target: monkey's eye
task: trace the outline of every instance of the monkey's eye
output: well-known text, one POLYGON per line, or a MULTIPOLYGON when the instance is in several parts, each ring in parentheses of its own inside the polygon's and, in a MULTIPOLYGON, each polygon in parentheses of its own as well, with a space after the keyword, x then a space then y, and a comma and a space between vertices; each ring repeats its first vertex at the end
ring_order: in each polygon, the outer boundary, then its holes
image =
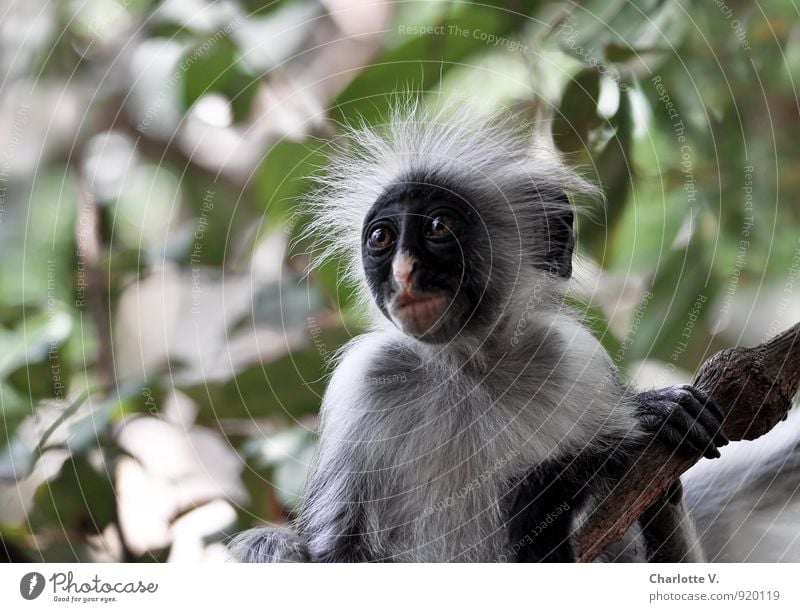
POLYGON ((456 219, 453 217, 445 214, 441 214, 434 217, 427 225, 425 229, 425 235, 430 237, 439 238, 444 238, 450 236, 456 224, 456 219))
POLYGON ((382 249, 388 247, 394 242, 395 238, 393 231, 387 226, 377 226, 372 231, 368 239, 368 245, 374 249, 382 249))

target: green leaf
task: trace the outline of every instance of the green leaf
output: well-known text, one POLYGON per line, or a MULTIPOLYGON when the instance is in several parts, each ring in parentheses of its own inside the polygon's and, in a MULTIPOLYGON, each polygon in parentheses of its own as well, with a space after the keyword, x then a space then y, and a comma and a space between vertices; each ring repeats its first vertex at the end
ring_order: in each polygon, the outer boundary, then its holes
POLYGON ((560 150, 566 153, 575 153, 587 151, 590 131, 606 122, 597 115, 597 107, 600 91, 600 75, 597 71, 588 69, 582 71, 572 79, 565 90, 557 113, 553 121, 553 136, 556 144, 560 150))
POLYGON ((299 426, 291 426, 266 437, 260 436, 249 439, 243 447, 243 452, 253 464, 255 469, 273 468, 272 479, 275 495, 282 506, 291 512, 300 502, 307 478, 309 467, 312 463, 316 444, 316 437, 306 428, 299 426))
MULTIPOLYGON (((13 435, 17 428, 24 419, 31 414, 33 402, 28 398, 21 394, 6 381, 0 380, 0 448, 4 447, 13 435)), ((3 472, 2 461, 2 452, 0 452, 0 472, 3 472)))
POLYGON ((59 525, 64 529, 80 534, 92 534, 101 533, 106 526, 114 520, 116 509, 116 497, 110 468, 106 471, 99 472, 82 456, 73 456, 64 463, 57 477, 41 486, 36 494, 34 508, 29 517, 34 529, 59 525))
MULTIPOLYGON (((65 304, 72 301, 75 247, 75 214, 78 196, 71 173, 63 166, 48 167, 44 166, 29 191, 19 188, 1 192, 3 204, 0 229, 0 303, 14 305, 44 304, 51 299, 65 304)), ((4 356, 0 348, 0 361, 4 356)))
POLYGON ((606 198, 602 209, 594 211, 591 219, 581 219, 579 240, 582 249, 590 253, 601 265, 608 267, 614 251, 612 242, 615 238, 615 233, 624 213, 634 179, 631 154, 633 140, 630 98, 625 94, 621 94, 619 107, 616 114, 606 123, 613 131, 614 136, 607 140, 601 151, 596 151, 591 157, 593 161, 593 181, 600 185, 606 198))
MULTIPOLYGON (((464 5, 449 4, 449 16, 429 21, 424 25, 433 25, 443 28, 440 34, 399 34, 392 39, 396 45, 386 49, 365 68, 336 99, 333 114, 335 120, 348 124, 355 124, 362 118, 368 123, 375 123, 386 116, 395 92, 406 91, 410 88, 426 91, 432 89, 442 76, 474 52, 494 49, 479 37, 483 34, 502 38, 524 25, 526 21, 505 10, 485 5, 475 4, 464 5)), ((398 19, 398 24, 407 25, 404 21, 398 19)))
POLYGON ((3 378, 18 368, 27 364, 37 362, 44 359, 52 348, 56 348, 67 339, 72 328, 72 320, 68 312, 62 309, 57 309, 49 313, 41 312, 24 318, 13 331, 0 328, 0 378, 3 378))
POLYGON ((0 482, 17 482, 30 474, 33 468, 35 461, 34 455, 31 448, 19 436, 12 436, 7 443, 0 451, 0 482))
POLYGON ((238 64, 233 68, 233 72, 228 85, 227 92, 233 112, 233 119, 238 122, 246 120, 249 117, 252 106, 258 92, 261 81, 260 77, 254 77, 242 71, 238 64))
POLYGON ((249 17, 265 15, 284 5, 299 1, 297 0, 241 0, 244 8, 249 17))
POLYGON ((291 426, 266 436, 261 435, 247 440, 242 449, 243 454, 251 461, 256 468, 263 468, 275 466, 300 453, 301 450, 309 444, 309 439, 313 437, 307 428, 296 426, 291 426))
POLYGON ((297 454, 287 457, 274 468, 275 487, 276 495, 282 506, 292 511, 298 507, 302 500, 303 494, 308 477, 309 469, 313 462, 315 446, 313 437, 309 436, 304 440, 304 445, 297 454))
POLYGON ((123 388, 118 393, 99 401, 96 408, 90 412, 70 422, 66 440, 57 444, 51 444, 51 437, 58 428, 71 419, 92 395, 92 392, 83 393, 62 411, 42 435, 37 444, 32 448, 15 436, 11 436, 4 448, 0 452, 0 479, 17 479, 29 473, 42 455, 52 448, 66 449, 72 454, 80 454, 88 449, 96 447, 100 437, 104 435, 108 425, 120 406, 138 392, 138 387, 131 385, 123 388))
POLYGON ((357 288, 345 280, 344 271, 347 264, 342 257, 335 257, 328 260, 314 270, 312 277, 319 284, 321 289, 328 298, 339 310, 350 314, 357 306, 357 288))
POLYGON ((325 143, 307 143, 284 139, 275 144, 267 153, 258 170, 254 188, 257 199, 266 212, 266 222, 261 229, 266 232, 283 225, 291 216, 296 203, 296 197, 310 188, 310 176, 318 174, 327 162, 330 151, 330 145, 325 143))
MULTIPOLYGON (((36 461, 43 453, 50 438, 57 428, 75 413, 85 401, 87 394, 82 394, 68 406, 63 411, 46 430, 36 446, 32 447, 24 442, 17 436, 9 436, 9 440, 0 452, 0 480, 17 480, 30 474, 36 461)), ((27 414, 18 414, 21 421, 27 414)))
POLYGON ((328 363, 334 352, 350 338, 350 334, 341 327, 320 331, 308 346, 278 360, 248 368, 239 373, 235 379, 222 383, 210 382, 194 385, 181 389, 197 404, 199 411, 197 421, 201 424, 216 425, 221 417, 230 418, 253 418, 283 416, 294 418, 316 413, 319 409, 321 398, 325 388, 328 363))
MULTIPOLYGON (((637 335, 633 338, 629 352, 629 359, 655 358, 693 371, 708 342, 707 322, 712 300, 719 288, 719 282, 711 267, 711 253, 708 248, 708 239, 702 235, 701 228, 697 226, 685 248, 672 248, 660 264, 649 289, 653 297, 648 302, 637 335)), ((694 224, 700 223, 696 217, 694 224)))
POLYGON ((180 64, 186 67, 182 77, 182 95, 184 108, 188 109, 202 96, 211 92, 226 93, 229 85, 234 79, 235 69, 234 65, 236 49, 233 43, 227 36, 217 38, 210 38, 189 50, 180 64))

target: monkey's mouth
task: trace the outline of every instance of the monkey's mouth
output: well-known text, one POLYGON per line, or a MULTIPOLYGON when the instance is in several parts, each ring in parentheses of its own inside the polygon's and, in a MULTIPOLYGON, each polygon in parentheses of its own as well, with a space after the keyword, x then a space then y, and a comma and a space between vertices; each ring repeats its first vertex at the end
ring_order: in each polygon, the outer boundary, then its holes
POLYGON ((395 295, 389 305, 389 313, 393 321, 404 331, 416 337, 422 336, 435 330, 441 321, 448 305, 448 301, 445 296, 431 293, 403 292, 395 295))

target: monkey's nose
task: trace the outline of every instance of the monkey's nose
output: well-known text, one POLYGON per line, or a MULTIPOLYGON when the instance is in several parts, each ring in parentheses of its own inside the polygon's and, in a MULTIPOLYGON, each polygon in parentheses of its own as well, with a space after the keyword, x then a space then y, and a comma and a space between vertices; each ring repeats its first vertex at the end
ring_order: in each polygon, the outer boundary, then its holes
POLYGON ((402 252, 395 255, 392 264, 392 278, 395 290, 400 291, 407 291, 411 289, 412 285, 413 275, 416 269, 417 263, 416 259, 406 252, 402 252))

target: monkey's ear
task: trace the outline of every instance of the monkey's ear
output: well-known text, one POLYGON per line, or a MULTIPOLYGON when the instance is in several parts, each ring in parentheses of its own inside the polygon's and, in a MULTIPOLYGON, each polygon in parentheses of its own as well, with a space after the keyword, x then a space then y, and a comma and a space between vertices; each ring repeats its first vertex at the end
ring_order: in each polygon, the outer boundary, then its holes
POLYGON ((575 243, 575 236, 573 228, 574 214, 566 194, 562 193, 556 200, 565 206, 548 211, 545 216, 544 224, 546 247, 545 261, 542 267, 557 276, 564 278, 570 278, 572 274, 572 261, 575 243))

